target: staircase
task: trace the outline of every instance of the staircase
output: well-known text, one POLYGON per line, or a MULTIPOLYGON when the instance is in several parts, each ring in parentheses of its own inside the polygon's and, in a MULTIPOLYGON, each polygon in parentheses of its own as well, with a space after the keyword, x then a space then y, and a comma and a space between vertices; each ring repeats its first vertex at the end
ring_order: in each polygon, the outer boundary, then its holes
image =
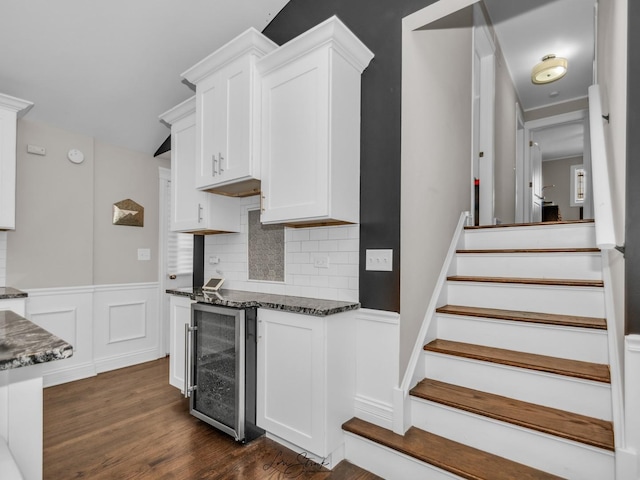
POLYGON ((601 255, 595 247, 594 222, 559 222, 543 224, 464 228, 440 298, 445 300, 432 319, 418 370, 426 377, 410 390, 410 428, 403 436, 356 418, 342 425, 346 435, 346 459, 387 479, 554 479, 604 480, 615 478, 615 466, 612 401, 601 255))

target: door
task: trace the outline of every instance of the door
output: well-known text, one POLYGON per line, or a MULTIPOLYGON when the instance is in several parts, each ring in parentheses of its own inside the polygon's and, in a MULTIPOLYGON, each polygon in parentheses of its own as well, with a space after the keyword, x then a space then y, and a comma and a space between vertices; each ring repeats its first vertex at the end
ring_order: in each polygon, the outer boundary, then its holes
POLYGON ((540 147, 538 143, 531 141, 530 146, 531 182, 531 222, 542 222, 542 208, 544 199, 542 189, 542 156, 540 147))

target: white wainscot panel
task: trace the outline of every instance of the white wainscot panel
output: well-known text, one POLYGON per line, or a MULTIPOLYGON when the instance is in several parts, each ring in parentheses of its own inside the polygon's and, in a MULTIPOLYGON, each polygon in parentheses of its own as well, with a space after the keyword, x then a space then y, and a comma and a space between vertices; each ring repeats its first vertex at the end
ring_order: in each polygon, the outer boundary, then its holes
POLYGON ((399 333, 399 317, 398 313, 364 309, 359 309, 356 315, 356 384, 355 407, 356 416, 375 424, 391 429, 393 424, 393 401, 394 389, 398 384, 399 367, 398 363, 399 333))
POLYGON ((70 343, 73 347, 73 355, 69 358, 32 366, 29 369, 43 376, 43 383, 45 387, 85 378, 96 374, 93 362, 93 287, 72 287, 68 288, 34 289, 28 290, 27 311, 26 317, 39 326, 70 343))
POLYGON ((160 356, 159 334, 160 330, 159 299, 159 283, 146 283, 140 284, 95 286, 94 305, 94 362, 98 373, 153 360, 160 356))
POLYGON ((109 325, 108 344, 122 342, 144 338, 146 335, 146 311, 147 303, 143 301, 138 302, 108 305, 108 319, 109 325))

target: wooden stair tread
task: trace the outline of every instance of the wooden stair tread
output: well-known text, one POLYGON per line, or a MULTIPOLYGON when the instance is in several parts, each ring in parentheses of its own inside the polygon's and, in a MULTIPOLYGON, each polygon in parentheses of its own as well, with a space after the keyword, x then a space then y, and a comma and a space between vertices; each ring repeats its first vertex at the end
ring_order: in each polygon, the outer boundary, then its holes
POLYGON ((505 365, 567 376, 606 383, 610 383, 610 374, 608 365, 553 357, 465 343, 437 339, 424 346, 424 350, 438 353, 451 355, 505 365))
POLYGON ((538 285, 557 286, 594 287, 604 287, 604 282, 600 280, 559 279, 545 278, 528 278, 506 277, 463 276, 456 275, 447 277, 448 281, 472 282, 491 283, 516 284, 538 285))
POLYGON ((506 397, 467 388, 430 379, 425 379, 410 391, 413 396, 505 422, 607 450, 614 451, 614 443, 613 430, 611 422, 557 409, 534 404, 506 397))
POLYGON ((518 223, 504 224, 492 225, 470 226, 464 226, 465 230, 493 229, 498 228, 528 227, 533 226, 547 226, 556 225, 577 224, 581 224, 594 223, 594 220, 590 219, 588 220, 578 220, 556 221, 546 222, 524 223, 518 223))
POLYGON ((578 316, 508 310, 452 305, 446 305, 437 309, 436 312, 438 313, 504 320, 563 326, 577 327, 606 330, 606 320, 602 318, 578 316))
POLYGON ((599 253, 602 251, 598 248, 544 248, 542 249, 460 249, 455 252, 459 254, 505 254, 528 253, 536 254, 553 253, 599 253))
POLYGON ((409 428, 405 435, 400 435, 386 429, 357 418, 353 418, 342 425, 343 430, 360 436, 379 444, 400 452, 466 479, 475 480, 506 480, 511 479, 532 480, 561 479, 556 476, 462 444, 414 427, 409 428))

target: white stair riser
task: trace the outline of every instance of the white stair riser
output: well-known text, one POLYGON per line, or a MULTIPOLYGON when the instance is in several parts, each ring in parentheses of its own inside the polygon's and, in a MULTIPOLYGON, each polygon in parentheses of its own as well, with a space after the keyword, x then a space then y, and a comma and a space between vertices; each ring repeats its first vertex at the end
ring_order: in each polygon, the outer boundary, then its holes
POLYGON ((594 287, 575 287, 492 283, 449 281, 447 285, 447 303, 451 305, 462 305, 466 306, 549 313, 595 317, 604 318, 604 293, 602 288, 594 287))
POLYGON ((456 274, 467 276, 512 277, 547 278, 597 280, 602 280, 601 253, 579 253, 563 254, 557 253, 533 254, 517 253, 519 254, 493 253, 488 254, 462 253, 456 255, 456 274))
POLYGON ((456 441, 565 478, 585 480, 613 480, 615 476, 615 465, 613 453, 607 451, 484 417, 424 400, 412 399, 412 424, 417 427, 456 441))
POLYGON ((595 230, 593 224, 570 224, 566 225, 517 227, 511 228, 507 227, 472 230, 465 230, 464 239, 464 249, 503 249, 526 248, 595 248, 595 230))
POLYGON ((424 357, 425 376, 431 379, 549 407, 555 408, 609 421, 612 419, 611 391, 609 384, 520 368, 431 352, 425 352, 424 357))
POLYGON ((437 314, 437 337, 441 339, 550 356, 596 363, 608 364, 608 341, 606 331, 593 329, 565 327, 560 326, 470 317, 465 317, 454 315, 437 314))
POLYGON ((367 470, 387 480, 427 479, 432 480, 449 480, 462 478, 394 450, 350 433, 345 433, 345 459, 351 463, 367 470))

